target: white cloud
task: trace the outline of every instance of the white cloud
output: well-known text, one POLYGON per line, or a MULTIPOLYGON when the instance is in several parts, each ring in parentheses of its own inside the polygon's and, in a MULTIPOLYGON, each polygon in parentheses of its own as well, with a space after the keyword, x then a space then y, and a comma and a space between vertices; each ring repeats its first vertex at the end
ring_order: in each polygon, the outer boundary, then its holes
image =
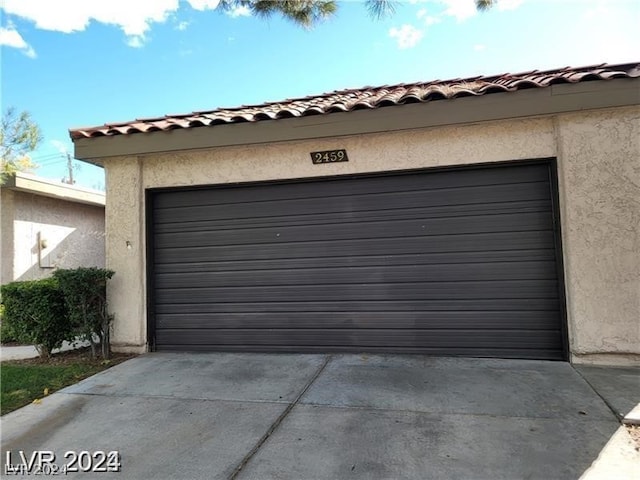
MULTIPOLYGON (((180 5, 180 0, 155 0, 151 1, 129 0, 65 0, 45 1, 23 0, 3 0, 2 7, 6 14, 15 15, 33 22, 38 29, 70 33, 84 31, 92 21, 115 26, 121 29, 128 38, 128 45, 135 47, 143 46, 145 35, 154 23, 164 23, 170 15, 178 10, 180 5)), ((193 8, 199 11, 218 8, 219 0, 186 0, 193 8)))
POLYGON ((138 35, 132 35, 134 36, 129 36, 127 39, 127 45, 133 48, 141 48, 144 46, 144 42, 145 40, 144 36, 138 35))
POLYGON ((20 34, 14 29, 10 28, 4 28, 3 26, 0 30, 0 45, 21 49, 26 48, 27 44, 20 34))
POLYGON ((69 151, 65 142, 58 140, 53 139, 50 143, 62 154, 66 155, 69 151))
POLYGON ((441 22, 441 18, 432 16, 428 16, 424 18, 424 24, 427 26, 431 26, 433 25, 441 22))
POLYGON ((247 6, 241 5, 233 8, 229 11, 227 13, 230 17, 235 18, 243 16, 251 16, 251 12, 249 8, 247 6))
POLYGON ((36 58, 36 52, 23 38, 20 34, 14 27, 10 25, 7 27, 0 27, 0 45, 15 48, 22 51, 27 56, 30 58, 36 58))
POLYGON ((473 50, 478 52, 486 49, 486 45, 482 44, 477 44, 473 46, 473 50))
POLYGON ((126 0, 93 1, 81 0, 34 1, 18 0, 4 0, 3 7, 6 13, 16 15, 34 22, 37 28, 68 33, 85 30, 92 20, 102 23, 115 25, 122 29, 126 35, 143 35, 149 29, 152 22, 164 22, 169 14, 178 9, 178 0, 155 0, 151 2, 141 2, 126 0))
MULTIPOLYGON (((598 36, 584 37, 580 49, 573 51, 571 55, 571 64, 576 65, 587 65, 599 63, 611 63, 634 62, 638 56, 638 50, 637 46, 640 35, 636 34, 629 36, 627 32, 616 32, 610 31, 607 35, 607 41, 603 42, 598 36)), ((568 64, 565 58, 555 60, 555 64, 568 64)))
POLYGON ((583 13, 582 18, 586 20, 593 20, 598 21, 602 18, 608 16, 611 12, 610 8, 608 8, 605 4, 599 3, 588 9, 583 13))
POLYGON ((500 11, 512 10, 517 8, 525 1, 523 0, 499 0, 497 4, 497 9, 500 11))
POLYGON ((176 29, 180 31, 184 31, 188 28, 189 24, 190 23, 186 21, 182 21, 177 24, 176 29))
MULTIPOLYGON (((429 15, 426 8, 419 9, 417 13, 417 18, 422 20, 427 27, 440 22, 447 17, 451 17, 455 18, 457 22, 462 22, 478 14, 475 0, 432 0, 438 3, 444 8, 440 12, 435 15, 429 15)), ((498 0, 495 8, 500 11, 514 10, 524 3, 525 0, 498 0)))
MULTIPOLYGON (((459 23, 478 14, 478 11, 474 0, 439 0, 439 2, 445 6, 445 10, 442 15, 453 16, 459 23)), ((525 0, 498 0, 495 7, 498 11, 503 11, 514 10, 523 4, 525 0)))
POLYGON ((446 9, 444 15, 452 16, 459 22, 461 22, 476 15, 477 13, 476 5, 474 0, 440 0, 441 3, 445 5, 446 9))
POLYGON ((214 9, 218 7, 220 0, 187 0, 191 7, 197 10, 201 11, 214 9))
POLYGON ((416 15, 418 19, 423 21, 423 22, 426 26, 430 26, 441 22, 442 21, 440 17, 429 15, 427 9, 423 8, 418 11, 416 15))
POLYGON ((397 44, 400 49, 404 49, 411 48, 417 45, 423 36, 423 32, 414 26, 408 24, 404 24, 399 28, 392 27, 389 31, 389 37, 396 39, 397 44))

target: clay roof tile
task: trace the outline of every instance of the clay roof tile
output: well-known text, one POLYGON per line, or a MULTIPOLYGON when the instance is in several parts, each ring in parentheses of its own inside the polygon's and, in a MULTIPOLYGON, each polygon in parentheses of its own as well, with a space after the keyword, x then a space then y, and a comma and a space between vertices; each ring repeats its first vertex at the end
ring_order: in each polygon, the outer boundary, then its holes
POLYGON ((614 65, 601 64, 577 68, 566 67, 544 71, 532 70, 514 74, 506 73, 489 76, 477 76, 464 79, 436 80, 432 81, 341 90, 323 94, 255 105, 199 111, 185 114, 167 115, 163 117, 139 118, 129 122, 110 123, 101 126, 70 129, 71 139, 124 135, 194 128, 224 124, 264 121, 366 109, 373 109, 411 103, 423 103, 466 96, 476 96, 536 88, 545 88, 557 83, 574 83, 595 80, 607 80, 615 78, 640 78, 640 62, 614 65))

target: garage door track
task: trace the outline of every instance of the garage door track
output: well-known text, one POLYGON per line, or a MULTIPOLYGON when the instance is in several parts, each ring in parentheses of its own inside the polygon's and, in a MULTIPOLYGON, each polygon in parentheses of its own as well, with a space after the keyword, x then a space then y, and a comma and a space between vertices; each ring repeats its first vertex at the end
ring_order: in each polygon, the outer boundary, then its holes
POLYGON ((50 450, 62 464, 64 451, 118 451, 121 456, 121 473, 83 475, 87 478, 174 479, 273 479, 570 478, 581 477, 620 425, 605 403, 570 364, 559 362, 441 358, 422 356, 368 355, 208 354, 152 353, 130 360, 44 399, 41 405, 31 405, 2 418, 2 459, 10 450, 14 462, 19 451, 50 450))

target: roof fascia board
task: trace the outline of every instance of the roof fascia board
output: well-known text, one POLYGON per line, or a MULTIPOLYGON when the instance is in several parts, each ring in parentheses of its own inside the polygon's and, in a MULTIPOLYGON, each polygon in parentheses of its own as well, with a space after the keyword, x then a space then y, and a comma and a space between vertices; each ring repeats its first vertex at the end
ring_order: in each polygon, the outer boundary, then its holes
POLYGON ((467 97, 349 112, 278 120, 178 129, 170 131, 78 139, 74 141, 76 157, 102 166, 102 158, 115 156, 141 155, 165 152, 333 137, 499 120, 514 118, 554 114, 594 109, 636 105, 640 104, 640 78, 605 80, 571 84, 559 84, 544 88, 537 88, 472 97, 467 97))
POLYGON ((105 194, 63 185, 57 184, 38 177, 18 172, 8 177, 2 187, 8 189, 72 202, 104 207, 105 205, 105 194))

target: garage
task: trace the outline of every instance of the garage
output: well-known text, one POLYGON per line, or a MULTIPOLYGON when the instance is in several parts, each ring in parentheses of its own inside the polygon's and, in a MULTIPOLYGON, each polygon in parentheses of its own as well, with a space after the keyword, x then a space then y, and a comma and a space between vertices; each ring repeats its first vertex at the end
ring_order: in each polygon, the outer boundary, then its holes
POLYGON ((537 161, 338 177, 267 183, 252 183, 180 189, 148 190, 148 340, 155 350, 202 351, 341 352, 389 352, 507 358, 566 359, 566 351, 555 185, 555 160, 537 161))
POLYGON ((113 351, 137 353, 156 351, 385 352, 512 358, 568 360, 574 363, 637 365, 640 360, 638 318, 640 255, 637 233, 639 106, 640 65, 636 62, 359 88, 230 108, 219 108, 71 129, 75 157, 104 167, 106 176, 106 266, 116 273, 107 286, 108 308, 113 317, 111 344, 113 351))

